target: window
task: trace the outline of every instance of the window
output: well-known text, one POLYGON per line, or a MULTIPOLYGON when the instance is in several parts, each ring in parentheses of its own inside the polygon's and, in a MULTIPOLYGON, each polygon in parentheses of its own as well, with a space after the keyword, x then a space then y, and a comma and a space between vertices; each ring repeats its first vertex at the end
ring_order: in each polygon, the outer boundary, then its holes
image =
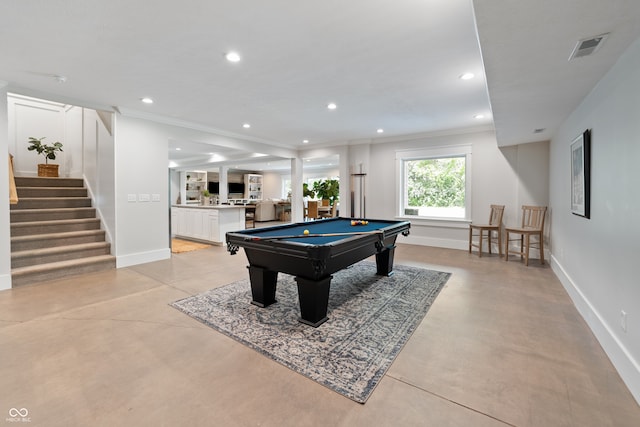
POLYGON ((470 159, 471 150, 470 146, 398 152, 396 156, 398 162, 400 179, 399 216, 413 217, 468 220, 468 215, 470 203, 470 159))
POLYGON ((292 181, 290 176, 285 177, 287 178, 283 177, 282 182, 281 194, 283 199, 291 197, 292 185, 292 181))

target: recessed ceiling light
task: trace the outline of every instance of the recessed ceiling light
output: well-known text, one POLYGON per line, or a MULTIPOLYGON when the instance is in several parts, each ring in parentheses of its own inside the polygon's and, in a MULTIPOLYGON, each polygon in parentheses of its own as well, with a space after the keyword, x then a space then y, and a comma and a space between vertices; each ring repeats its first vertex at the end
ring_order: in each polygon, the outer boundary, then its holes
POLYGON ((310 143, 308 142, 310 141, 306 139, 302 141, 304 144, 310 143))
POLYGON ((477 114, 473 116, 475 119, 481 119, 485 117, 484 114, 477 114))
POLYGON ((328 109, 331 110, 335 110, 337 107, 338 106, 334 103, 329 103, 327 106, 328 109))
POLYGON ((178 151, 181 151, 181 148, 177 148, 174 150, 178 151))
POLYGON ((385 131, 381 128, 379 128, 378 130, 377 128, 377 133, 382 133, 385 131))
POLYGON ((240 61, 241 58, 239 54, 236 52, 235 52, 232 51, 225 54, 225 58, 230 62, 231 62, 235 63, 240 61))
POLYGON ((241 126, 243 126, 243 128, 247 129, 251 127, 252 126, 248 123, 245 123, 241 126))
POLYGON ((141 101, 144 103, 148 104, 152 104, 154 102, 153 99, 152 99, 148 97, 143 97, 145 98, 141 98, 141 101))
POLYGON ((476 76, 473 73, 467 72, 460 75, 459 78, 463 80, 468 80, 473 78, 476 76))

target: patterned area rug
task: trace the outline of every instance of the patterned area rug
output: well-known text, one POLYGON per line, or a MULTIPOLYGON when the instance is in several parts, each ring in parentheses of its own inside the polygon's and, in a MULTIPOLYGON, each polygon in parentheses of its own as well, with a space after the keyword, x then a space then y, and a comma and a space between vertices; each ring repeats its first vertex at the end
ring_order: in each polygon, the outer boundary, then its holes
POLYGON ((412 267, 396 265, 392 277, 376 276, 375 263, 363 261, 335 274, 331 283, 328 311, 329 320, 316 329, 298 322, 299 308, 296 284, 292 276, 279 273, 276 297, 278 302, 265 309, 252 305, 249 278, 174 302, 172 306, 299 373, 357 402, 364 403, 427 312, 451 274, 412 267))
POLYGON ((203 249, 210 248, 211 245, 186 240, 176 239, 172 239, 171 243, 172 243, 171 249, 172 253, 180 253, 193 251, 203 249))

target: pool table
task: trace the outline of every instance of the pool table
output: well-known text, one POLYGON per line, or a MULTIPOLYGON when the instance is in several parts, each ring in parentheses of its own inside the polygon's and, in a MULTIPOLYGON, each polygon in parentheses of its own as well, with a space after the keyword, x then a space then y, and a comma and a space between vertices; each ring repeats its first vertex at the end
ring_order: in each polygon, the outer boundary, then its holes
POLYGON ((397 234, 409 235, 410 222, 366 219, 332 218, 314 221, 290 224, 226 233, 227 250, 234 256, 242 246, 249 261, 248 267, 252 294, 252 304, 262 307, 266 307, 276 302, 275 296, 278 272, 294 275, 297 284, 301 315, 299 321, 316 328, 327 320, 327 308, 332 274, 372 255, 376 256, 377 275, 391 275, 393 271, 393 258, 397 234), (360 221, 355 226, 352 221, 360 221))

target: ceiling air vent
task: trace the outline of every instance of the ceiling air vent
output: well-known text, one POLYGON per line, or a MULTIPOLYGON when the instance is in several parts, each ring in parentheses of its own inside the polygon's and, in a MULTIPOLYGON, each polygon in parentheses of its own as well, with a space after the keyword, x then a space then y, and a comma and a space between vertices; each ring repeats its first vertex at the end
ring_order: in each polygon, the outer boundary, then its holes
POLYGON ((608 37, 609 33, 605 33, 597 36, 584 39, 578 41, 574 49, 569 58, 569 60, 582 57, 591 55, 597 51, 605 40, 608 37))

